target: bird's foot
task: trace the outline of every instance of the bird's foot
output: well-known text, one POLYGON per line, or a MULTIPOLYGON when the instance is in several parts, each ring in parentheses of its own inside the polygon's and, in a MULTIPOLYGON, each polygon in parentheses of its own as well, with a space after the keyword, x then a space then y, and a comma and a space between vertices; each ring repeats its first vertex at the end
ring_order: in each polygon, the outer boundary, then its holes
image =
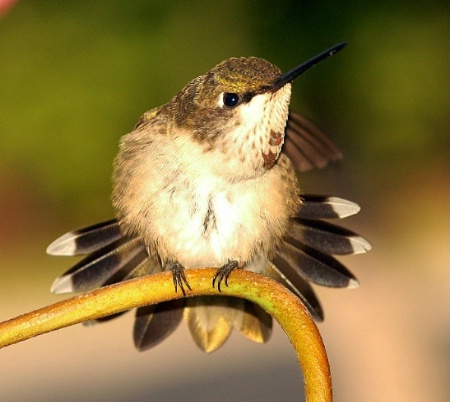
POLYGON ((184 267, 179 263, 177 262, 167 263, 166 269, 168 269, 172 270, 173 280, 175 290, 176 294, 178 290, 178 286, 180 288, 183 294, 184 297, 186 294, 184 286, 185 286, 190 290, 192 290, 185 276, 184 267))
POLYGON ((221 290, 221 284, 224 280, 226 286, 228 286, 228 279, 232 271, 238 267, 238 262, 236 261, 231 261, 219 268, 213 278, 212 285, 214 288, 217 282, 217 288, 220 292, 221 290))

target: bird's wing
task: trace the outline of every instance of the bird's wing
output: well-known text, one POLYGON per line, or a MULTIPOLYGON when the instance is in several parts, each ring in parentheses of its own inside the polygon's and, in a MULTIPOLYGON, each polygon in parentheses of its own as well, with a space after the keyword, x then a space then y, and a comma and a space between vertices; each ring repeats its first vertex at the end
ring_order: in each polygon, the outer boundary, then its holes
POLYGON ((330 162, 342 159, 342 154, 328 137, 320 129, 307 119, 300 114, 290 111, 287 122, 285 140, 283 148, 283 152, 287 155, 293 164, 295 169, 302 172, 310 170, 314 168, 323 168, 330 162))

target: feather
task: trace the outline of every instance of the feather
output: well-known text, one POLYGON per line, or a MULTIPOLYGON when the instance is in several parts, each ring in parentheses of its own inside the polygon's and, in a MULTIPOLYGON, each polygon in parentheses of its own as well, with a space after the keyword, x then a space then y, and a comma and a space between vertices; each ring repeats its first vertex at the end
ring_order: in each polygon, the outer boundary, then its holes
POLYGON ((233 326, 242 333, 247 338, 257 343, 264 343, 268 341, 272 333, 272 317, 257 305, 248 301, 244 301, 244 310, 240 320, 236 318, 233 326))
POLYGON ((203 350, 208 353, 212 352, 216 350, 225 343, 231 333, 237 310, 242 314, 244 300, 236 299, 232 303, 230 298, 209 296, 203 296, 201 297, 195 297, 186 299, 186 306, 184 316, 192 336, 196 344, 203 350))
POLYGON ((353 232, 342 227, 318 220, 313 220, 297 218, 292 218, 288 232, 288 236, 317 250, 326 254, 341 255, 356 254, 368 252, 371 247, 367 240, 353 232))
MULTIPOLYGON (((296 217, 292 217, 287 235, 264 273, 284 284, 300 298, 317 321, 323 321, 323 310, 308 280, 321 285, 335 287, 354 287, 359 283, 348 270, 329 254, 343 255, 368 251, 371 245, 363 238, 350 231, 320 220, 342 218, 356 213, 360 210, 357 204, 337 197, 302 195, 302 205, 296 217)), ((173 332, 184 316, 196 344, 207 353, 216 350, 228 339, 233 327, 253 341, 263 343, 269 339, 272 331, 272 318, 259 307, 250 302, 238 299, 221 297, 197 297, 137 309, 134 330, 134 341, 138 350, 145 350, 159 343, 173 332)), ((56 293, 83 291, 146 275, 162 269, 156 257, 149 256, 141 240, 124 236, 120 232, 117 221, 112 220, 68 233, 49 245, 49 253, 60 255, 90 254, 53 282, 52 291, 56 293)), ((88 323, 109 321, 123 312, 88 323)))
POLYGON ((302 204, 296 217, 308 219, 341 219, 356 214, 360 211, 360 207, 355 203, 338 197, 306 194, 301 194, 302 204))
POLYGON ((331 161, 337 161, 342 159, 342 154, 327 136, 317 127, 303 116, 294 112, 290 111, 287 122, 285 140, 283 148, 284 152, 289 158, 293 164, 296 170, 301 172, 310 170, 314 168, 323 168, 331 161))
POLYGON ((118 222, 114 219, 94 225, 69 232, 60 237, 51 243, 47 249, 47 253, 51 255, 70 256, 88 254, 96 251, 104 247, 121 238, 122 236, 118 222))
POLYGON ((312 287, 298 272, 296 266, 283 259, 280 255, 276 254, 272 260, 272 264, 266 268, 266 274, 284 285, 299 297, 299 298, 308 309, 314 319, 319 322, 323 321, 324 317, 323 310, 317 297, 312 287))
MULTIPOLYGON (((142 259, 142 254, 143 246, 138 239, 132 239, 124 237, 91 254, 76 264, 61 276, 54 281, 51 288, 52 292, 58 294, 72 292, 77 292, 90 290, 103 285, 108 279, 125 266, 136 257, 142 259)), ((132 265, 138 263, 133 261, 132 265)))
POLYGON ((345 287, 350 288, 357 287, 359 284, 355 277, 339 262, 334 258, 299 242, 291 238, 287 238, 276 252, 278 258, 282 260, 292 268, 300 275, 312 282, 322 286, 342 288, 345 287))
MULTIPOLYGON (((144 248, 141 248, 141 250, 135 257, 128 261, 125 265, 106 280, 100 287, 105 286, 143 276, 151 274, 151 273, 160 271, 161 267, 157 260, 149 256, 144 248)), ((92 325, 96 323, 101 323, 115 318, 127 312, 125 311, 116 314, 85 322, 82 324, 88 325, 92 325)), ((142 312, 140 316, 145 315, 142 312)))
POLYGON ((141 307, 137 309, 133 333, 134 344, 139 351, 143 351, 156 345, 166 338, 177 328, 183 317, 183 311, 185 303, 185 299, 180 299, 158 304, 141 307))

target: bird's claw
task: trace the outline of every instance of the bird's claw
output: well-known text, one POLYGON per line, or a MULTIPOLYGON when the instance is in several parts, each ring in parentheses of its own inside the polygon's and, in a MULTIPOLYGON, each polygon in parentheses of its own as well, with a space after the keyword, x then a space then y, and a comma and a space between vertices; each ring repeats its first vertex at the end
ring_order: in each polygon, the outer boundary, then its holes
POLYGON ((184 268, 180 263, 176 262, 170 264, 170 269, 172 270, 173 280, 175 291, 177 294, 178 288, 179 287, 185 297, 186 293, 184 286, 185 286, 190 290, 192 290, 185 276, 184 268))
POLYGON ((231 261, 219 268, 213 277, 212 286, 215 287, 217 281, 217 288, 220 293, 221 290, 221 284, 224 280, 226 286, 228 286, 228 279, 232 271, 238 267, 238 262, 236 261, 231 261))

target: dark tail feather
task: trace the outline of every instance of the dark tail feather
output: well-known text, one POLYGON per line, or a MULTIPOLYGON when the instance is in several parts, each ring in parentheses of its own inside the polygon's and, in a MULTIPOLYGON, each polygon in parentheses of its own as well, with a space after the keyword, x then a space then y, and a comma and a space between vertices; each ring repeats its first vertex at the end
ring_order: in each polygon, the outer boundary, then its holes
POLYGON ((297 215, 298 218, 313 219, 341 219, 356 214, 360 211, 360 207, 355 203, 338 197, 330 196, 301 194, 302 205, 297 215))
POLYGON ((51 243, 47 249, 47 253, 51 255, 71 256, 87 254, 94 252, 122 238, 122 236, 118 222, 114 219, 105 222, 69 232, 60 237, 51 243))
MULTIPOLYGON (((54 281, 51 290, 55 293, 80 292, 116 283, 155 272, 161 269, 160 264, 148 255, 144 246, 140 240, 123 236, 116 219, 105 222, 70 232, 57 239, 48 247, 47 252, 53 255, 75 255, 90 254, 54 281)), ((134 330, 134 341, 138 350, 145 350, 162 341, 174 331, 182 319, 185 300, 177 300, 152 306, 147 306, 137 309, 134 330)), ((108 321, 121 315, 126 312, 123 312, 84 323, 88 325, 108 321)))
POLYGON ((151 305, 143 307, 137 309, 133 332, 134 344, 139 351, 143 351, 156 345, 166 338, 177 328, 183 317, 183 312, 185 304, 184 298, 172 301, 166 302, 155 305, 151 305))
POLYGON ((301 195, 302 203, 297 216, 291 219, 290 226, 283 241, 277 250, 273 259, 274 269, 279 278, 273 277, 284 283, 302 299, 315 318, 323 319, 323 313, 319 303, 308 281, 324 286, 333 287, 355 287, 360 284, 350 271, 330 255, 338 255, 355 254, 367 252, 371 247, 367 240, 353 232, 335 225, 323 221, 320 219, 334 219, 347 217, 357 213, 360 209, 358 205, 352 202, 336 197, 316 195, 301 195))
POLYGON ((266 269, 266 274, 281 283, 293 292, 306 306, 314 319, 319 322, 323 321, 324 316, 322 307, 311 285, 298 273, 298 269, 293 265, 283 259, 278 254, 272 259, 272 263, 266 269))
POLYGON ((54 281, 51 290, 54 293, 62 293, 86 291, 102 286, 111 277, 125 267, 135 266, 139 264, 146 255, 144 247, 138 239, 131 239, 124 237, 93 253, 75 265, 65 273, 54 281))
POLYGON ((346 287, 348 288, 357 287, 359 284, 355 277, 338 261, 334 258, 326 254, 320 252, 308 246, 296 241, 291 238, 287 238, 282 244, 277 252, 277 256, 282 259, 293 268, 302 276, 306 279, 312 282, 323 286, 341 288, 346 287))
MULTIPOLYGON (((100 287, 106 286, 153 273, 160 271, 160 265, 155 260, 150 258, 144 248, 139 253, 119 270, 105 281, 100 287)), ((122 315, 128 311, 126 311, 109 316, 89 321, 82 324, 89 325, 105 322, 122 315)))
POLYGON ((309 246, 325 254, 340 255, 357 254, 367 252, 371 248, 370 244, 362 237, 351 231, 338 226, 323 221, 298 218, 293 218, 291 222, 289 230, 289 236, 296 240, 309 246))
POLYGON ((143 245, 140 250, 136 256, 127 263, 119 270, 107 279, 101 286, 105 286, 139 277, 151 274, 155 272, 159 272, 162 268, 156 259, 149 257, 143 245))

